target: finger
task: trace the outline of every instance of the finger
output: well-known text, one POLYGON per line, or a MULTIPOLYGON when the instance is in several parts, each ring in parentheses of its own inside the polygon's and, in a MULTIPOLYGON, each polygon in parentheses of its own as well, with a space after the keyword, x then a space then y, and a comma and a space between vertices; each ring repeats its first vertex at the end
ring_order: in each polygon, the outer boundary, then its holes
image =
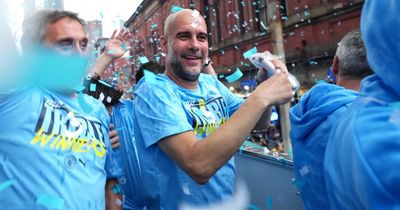
POLYGON ((113 137, 118 136, 118 132, 115 130, 113 130, 109 132, 109 137, 111 138, 115 138, 113 137))
POLYGON ((279 68, 282 72, 287 73, 288 73, 288 71, 286 67, 283 62, 277 59, 273 59, 275 60, 271 60, 271 62, 278 71, 279 68))
POLYGON ((117 32, 117 30, 116 28, 113 32, 113 33, 110 39, 114 39, 117 32))
POLYGON ((113 149, 116 149, 120 147, 120 143, 118 142, 116 143, 111 145, 113 149))
POLYGON ((113 144, 117 142, 119 142, 119 136, 114 136, 116 137, 110 138, 111 145, 112 144, 113 144))
POLYGON ((123 35, 124 31, 123 29, 119 31, 116 38, 120 40, 122 40, 123 35))

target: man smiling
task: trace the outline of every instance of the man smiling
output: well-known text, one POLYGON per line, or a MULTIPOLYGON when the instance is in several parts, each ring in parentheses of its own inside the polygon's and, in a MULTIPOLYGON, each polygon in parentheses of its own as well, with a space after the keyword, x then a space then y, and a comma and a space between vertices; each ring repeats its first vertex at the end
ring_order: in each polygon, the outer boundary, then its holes
POLYGON ((178 209, 179 204, 183 202, 200 205, 215 202, 231 196, 234 190, 235 170, 232 157, 254 127, 263 127, 269 123, 270 105, 284 103, 291 99, 292 94, 286 68, 279 60, 273 63, 283 71, 262 83, 245 102, 233 94, 213 76, 202 74, 208 57, 208 45, 207 28, 204 18, 196 11, 185 9, 168 16, 165 23, 164 34, 161 38, 161 44, 166 54, 166 70, 164 74, 142 79, 138 85, 134 107, 135 122, 134 126, 141 166, 143 174, 145 203, 148 209, 178 209))

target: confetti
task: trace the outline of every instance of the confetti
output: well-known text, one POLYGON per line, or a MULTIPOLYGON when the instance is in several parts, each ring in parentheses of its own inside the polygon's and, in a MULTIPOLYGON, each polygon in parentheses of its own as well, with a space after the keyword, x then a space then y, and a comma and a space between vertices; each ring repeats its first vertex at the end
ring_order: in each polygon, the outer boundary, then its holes
POLYGON ((102 80, 98 80, 99 82, 100 83, 106 86, 111 87, 113 87, 111 85, 106 82, 102 80))
POLYGON ((7 180, 9 181, 5 181, 1 183, 0 184, 0 192, 8 188, 14 184, 15 184, 16 181, 14 180, 7 180))
POLYGON ((110 96, 107 96, 106 101, 107 103, 111 103, 112 99, 110 96))
POLYGON ((149 62, 148 58, 146 56, 142 56, 138 58, 141 64, 144 64, 149 62))
POLYGON ((96 90, 96 84, 92 83, 91 82, 89 89, 90 91, 95 92, 96 90))
POLYGON ((226 77, 225 79, 230 83, 232 83, 240 79, 243 75, 242 71, 238 68, 236 68, 236 71, 232 74, 226 77))
POLYGON ((172 6, 170 11, 172 12, 170 13, 175 13, 180 11, 184 9, 175 5, 174 5, 172 6))
POLYGON ((308 174, 309 172, 309 170, 307 166, 303 166, 299 171, 300 175, 303 176, 308 174))
POLYGON ((64 208, 64 199, 54 196, 46 194, 43 194, 39 195, 36 201, 36 203, 48 208, 57 209, 61 210, 62 209, 64 208))
POLYGON ((252 48, 244 53, 243 52, 243 57, 246 59, 250 57, 252 55, 256 53, 257 53, 257 49, 258 48, 254 47, 252 48))
POLYGON ((190 25, 194 28, 195 28, 200 24, 196 21, 195 21, 190 25))
POLYGON ((199 11, 195 10, 192 12, 192 17, 196 18, 200 15, 199 11))
POLYGON ((122 185, 116 184, 114 186, 113 184, 112 191, 113 193, 117 195, 125 194, 124 193, 123 188, 120 186, 122 185))
POLYGON ((302 188, 305 184, 303 181, 295 179, 294 177, 292 180, 292 184, 299 188, 302 188))
POLYGON ((126 43, 124 41, 121 45, 121 49, 124 51, 126 51, 127 47, 126 48, 126 43))
POLYGON ((184 184, 182 188, 183 192, 187 195, 191 195, 188 184, 184 184))
POLYGON ((116 205, 119 207, 122 206, 123 202, 119 199, 117 198, 114 203, 116 205))
POLYGON ((247 209, 254 210, 260 210, 260 208, 255 205, 251 204, 250 203, 247 207, 249 208, 247 209))
POLYGON ((114 49, 113 50, 109 50, 108 49, 107 54, 112 54, 116 53, 116 50, 114 49))
POLYGON ((103 101, 105 97, 104 93, 102 91, 99 96, 98 101, 103 102, 103 101))
POLYGON ((400 124, 400 109, 397 109, 400 108, 400 105, 398 101, 397 103, 390 104, 392 105, 390 106, 397 108, 396 110, 395 109, 389 119, 389 122, 395 124, 400 124))
POLYGON ((157 24, 152 24, 151 27, 151 29, 157 29, 157 24))

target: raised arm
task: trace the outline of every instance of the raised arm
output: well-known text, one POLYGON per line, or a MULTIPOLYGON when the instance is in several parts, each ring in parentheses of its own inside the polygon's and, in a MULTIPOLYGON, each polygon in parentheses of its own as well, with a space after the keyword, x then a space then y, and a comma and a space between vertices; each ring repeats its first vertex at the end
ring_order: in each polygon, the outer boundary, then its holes
POLYGON ((120 30, 118 34, 117 35, 117 30, 114 30, 114 31, 111 37, 108 41, 105 48, 104 52, 101 54, 92 67, 90 73, 92 76, 97 75, 101 77, 104 73, 104 72, 111 63, 116 59, 124 55, 129 49, 128 40, 131 36, 131 34, 126 30, 120 30))
POLYGON ((213 134, 199 141, 192 131, 185 132, 167 137, 158 142, 159 147, 184 170, 193 179, 200 184, 206 184, 216 171, 226 163, 235 153, 239 148, 247 136, 255 126, 257 122, 266 110, 273 104, 280 104, 288 102, 292 97, 291 87, 286 72, 282 72, 261 83, 252 94, 225 124, 221 125, 213 134))

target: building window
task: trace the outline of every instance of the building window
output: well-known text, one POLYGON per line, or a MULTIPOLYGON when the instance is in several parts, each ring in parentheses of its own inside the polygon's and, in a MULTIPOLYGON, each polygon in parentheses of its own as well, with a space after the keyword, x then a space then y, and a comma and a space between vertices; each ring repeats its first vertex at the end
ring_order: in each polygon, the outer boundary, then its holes
POLYGON ((221 25, 223 21, 220 21, 220 13, 219 8, 220 2, 215 2, 215 1, 211 3, 207 0, 204 1, 205 8, 206 20, 208 28, 209 45, 211 46, 215 43, 217 43, 222 39, 221 36, 221 25))
POLYGON ((269 25, 268 21, 268 17, 267 6, 266 0, 258 0, 253 3, 255 10, 254 9, 255 13, 254 24, 256 30, 260 32, 268 30, 268 25, 269 25))

